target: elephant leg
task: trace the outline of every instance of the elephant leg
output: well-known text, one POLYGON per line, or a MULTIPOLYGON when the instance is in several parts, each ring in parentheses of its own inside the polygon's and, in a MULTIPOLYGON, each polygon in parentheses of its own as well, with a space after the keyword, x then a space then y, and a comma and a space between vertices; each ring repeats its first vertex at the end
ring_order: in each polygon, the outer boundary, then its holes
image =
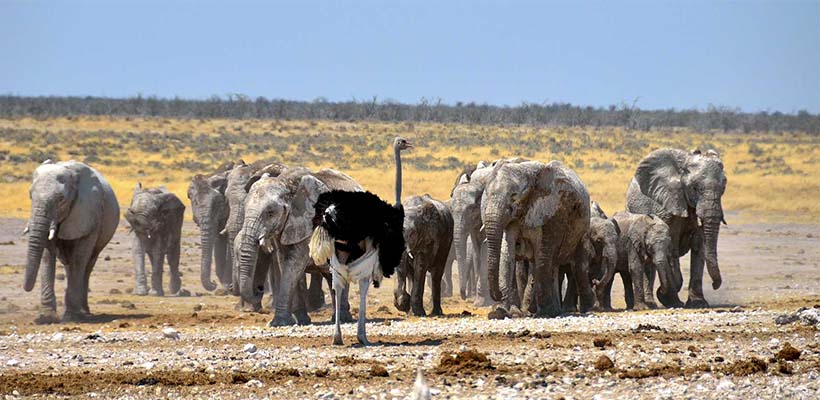
POLYGON ((96 240, 95 234, 92 238, 88 237, 75 241, 68 255, 68 262, 66 266, 66 278, 67 284, 65 298, 65 310, 63 318, 64 321, 81 321, 85 319, 86 315, 83 308, 87 309, 87 302, 88 288, 86 282, 86 270, 89 266, 89 263, 94 255, 94 244, 96 240))
POLYGON ((217 234, 216 237, 214 249, 214 259, 217 277, 224 290, 230 289, 233 272, 231 267, 232 257, 231 251, 229 251, 228 242, 226 235, 217 234))
POLYGON ((322 279, 321 273, 317 272, 310 273, 310 284, 308 290, 308 308, 307 308, 309 312, 315 311, 321 309, 325 304, 325 296, 322 290, 322 279))
POLYGON ((149 258, 152 267, 151 270, 152 273, 151 278, 151 290, 149 291, 149 295, 156 296, 164 296, 163 283, 163 263, 164 257, 159 243, 155 243, 149 254, 149 258))
POLYGON ((182 285, 181 282, 181 278, 179 270, 180 250, 180 242, 174 239, 167 250, 166 257, 168 263, 170 276, 169 279, 169 288, 171 293, 175 295, 179 294, 182 285))
POLYGON ((234 245, 236 241, 237 233, 229 233, 227 247, 228 245, 228 251, 233 255, 232 259, 234 264, 231 270, 231 278, 230 293, 235 296, 240 296, 240 287, 239 289, 240 276, 239 278, 240 273, 238 265, 238 255, 235 251, 234 245))
POLYGON ((283 326, 294 325, 296 322, 292 314, 290 307, 290 298, 294 295, 298 285, 305 273, 305 268, 309 261, 308 248, 306 243, 284 246, 277 246, 277 251, 275 253, 282 277, 276 297, 276 304, 274 317, 269 326, 283 326))
MULTIPOLYGON (((357 330, 357 338, 360 344, 364 346, 369 346, 370 344, 366 336, 366 300, 367 294, 371 281, 370 277, 359 279, 360 301, 357 330)), ((423 287, 423 281, 419 286, 423 287)))
MULTIPOLYGON (((470 240, 467 245, 467 263, 465 281, 466 279, 466 298, 474 297, 477 293, 477 279, 475 263, 476 252, 477 253, 474 241, 470 240)), ((469 236, 472 238, 472 234, 469 236)))
POLYGON ((270 260, 269 268, 267 270, 267 274, 266 287, 270 288, 269 300, 267 304, 267 308, 271 310, 275 310, 275 301, 278 291, 279 287, 279 283, 281 280, 281 275, 279 267, 277 261, 276 257, 272 256, 271 255, 270 260))
POLYGON ((646 303, 645 298, 644 282, 645 278, 644 271, 644 263, 640 256, 635 249, 630 248, 628 255, 629 273, 631 277, 632 287, 634 298, 633 310, 645 310, 650 308, 646 303))
POLYGON ((654 285, 656 272, 656 268, 654 264, 649 260, 645 263, 643 276, 644 280, 644 299, 648 307, 652 309, 656 309, 657 305, 654 298, 654 285))
POLYGON ((145 268, 145 252, 141 240, 134 234, 133 239, 132 256, 135 267, 136 287, 134 291, 135 295, 143 296, 148 294, 147 278, 145 268))
POLYGON ((442 297, 453 297, 453 291, 452 270, 455 260, 455 246, 451 246, 446 258, 444 268, 442 280, 442 288, 441 293, 442 297))
POLYGON ((427 253, 423 254, 418 254, 417 252, 414 259, 410 262, 414 264, 413 269, 413 283, 411 291, 411 314, 417 316, 427 316, 423 306, 423 298, 426 274, 426 267, 429 263, 421 261, 426 258, 427 253))
POLYGON ((525 282, 526 287, 523 292, 522 305, 522 311, 526 312, 530 315, 536 315, 538 302, 536 298, 537 291, 536 288, 536 281, 534 275, 534 269, 528 261, 526 261, 521 264, 527 269, 527 278, 525 282))
POLYGON ((576 257, 577 261, 571 264, 571 268, 572 280, 576 289, 577 298, 580 312, 585 313, 594 308, 600 308, 595 295, 591 284, 589 270, 590 260, 582 248, 578 248, 579 255, 576 257))
POLYGON ((41 295, 39 316, 35 319, 35 323, 40 324, 45 324, 59 322, 56 313, 56 298, 54 288, 56 264, 56 248, 53 246, 46 246, 43 253, 42 260, 44 264, 40 271, 41 295))
POLYGON ((702 284, 704 268, 703 238, 701 233, 696 231, 692 236, 690 251, 690 276, 687 301, 685 305, 686 308, 708 308, 709 305, 704 296, 702 284))
POLYGON ((88 262, 86 267, 84 270, 84 274, 83 281, 84 287, 82 290, 81 306, 83 311, 85 315, 89 316, 91 315, 90 310, 88 303, 88 294, 90 290, 89 286, 91 273, 95 265, 99 255, 99 251, 95 251, 94 253, 88 262))
POLYGON ((627 272, 621 272, 620 274, 624 290, 625 305, 627 310, 632 310, 634 307, 634 293, 632 283, 632 279, 631 275, 627 272))
POLYGON ((603 290, 602 297, 601 305, 604 311, 612 311, 611 294, 614 279, 613 275, 605 285, 603 290))
POLYGON ((440 248, 436 258, 434 261, 432 275, 432 297, 433 309, 431 315, 439 316, 443 315, 443 311, 441 307, 442 289, 445 283, 443 278, 446 273, 447 262, 450 262, 449 257, 450 253, 452 253, 450 248, 444 249, 440 248))
POLYGON ((562 306, 563 312, 570 313, 578 312, 578 297, 577 284, 570 270, 570 267, 565 265, 559 269, 559 281, 564 280, 561 278, 566 277, 567 282, 566 291, 563 299, 562 306))
POLYGON ((307 301, 307 289, 306 274, 303 274, 301 278, 297 284, 296 289, 291 297, 290 310, 295 317, 298 325, 310 325, 311 320, 308 314, 306 305, 307 301))
POLYGON ((527 286, 529 277, 532 272, 532 265, 526 260, 522 261, 517 261, 515 264, 515 278, 516 294, 521 306, 521 310, 526 310, 530 304, 529 300, 525 293, 527 286))

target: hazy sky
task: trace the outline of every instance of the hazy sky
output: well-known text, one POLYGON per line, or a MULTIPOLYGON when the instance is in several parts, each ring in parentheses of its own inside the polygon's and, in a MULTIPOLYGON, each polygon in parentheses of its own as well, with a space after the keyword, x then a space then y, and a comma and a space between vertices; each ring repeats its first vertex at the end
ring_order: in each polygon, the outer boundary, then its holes
POLYGON ((278 2, 208 1, 121 1, 49 2, 0 0, 0 94, 34 95, 157 96, 198 98, 236 93, 273 98, 349 100, 375 97, 414 103, 424 97, 455 101, 513 105, 528 102, 564 102, 597 106, 630 102, 638 96, 640 108, 703 108, 710 104, 738 107, 748 111, 771 110, 820 112, 820 1, 710 1, 572 2, 522 1, 309 1, 278 2))

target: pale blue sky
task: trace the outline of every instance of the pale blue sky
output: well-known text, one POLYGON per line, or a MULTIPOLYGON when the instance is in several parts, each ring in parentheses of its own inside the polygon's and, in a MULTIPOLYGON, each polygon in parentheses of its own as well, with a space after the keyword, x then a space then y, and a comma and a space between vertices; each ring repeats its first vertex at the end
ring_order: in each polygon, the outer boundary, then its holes
POLYGON ((197 98, 236 93, 273 98, 309 100, 322 96, 333 101, 377 97, 415 103, 423 97, 511 106, 526 102, 569 102, 581 105, 605 106, 639 98, 641 108, 704 108, 709 104, 739 107, 747 111, 820 111, 820 1, 694 1, 564 2, 542 1, 304 1, 281 2, 216 1, 0 1, 0 93, 26 95, 149 96, 197 98))

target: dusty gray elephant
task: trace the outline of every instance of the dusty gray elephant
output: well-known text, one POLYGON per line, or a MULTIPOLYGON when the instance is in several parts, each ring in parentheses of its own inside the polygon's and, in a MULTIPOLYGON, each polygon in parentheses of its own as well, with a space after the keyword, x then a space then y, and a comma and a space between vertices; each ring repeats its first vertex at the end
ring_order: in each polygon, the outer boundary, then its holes
POLYGON ((613 270, 608 270, 599 285, 603 287, 605 295, 601 301, 604 308, 611 309, 611 299, 610 295, 614 274, 619 273, 623 281, 627 309, 642 310, 656 308, 653 291, 655 272, 659 276, 661 284, 657 292, 658 299, 667 307, 682 307, 683 303, 678 298, 677 291, 682 280, 679 267, 675 264, 671 251, 671 235, 668 227, 659 217, 618 211, 613 217, 620 230, 617 249, 618 253, 617 267, 613 270))
POLYGON ((473 168, 467 169, 462 172, 451 192, 450 206, 454 221, 453 246, 455 250, 455 257, 459 274, 460 294, 463 300, 474 296, 474 305, 479 306, 488 306, 492 304, 492 299, 489 294, 486 269, 486 250, 485 235, 482 228, 481 209, 481 201, 486 185, 492 174, 494 167, 501 163, 526 161, 519 158, 503 160, 497 160, 490 165, 482 161, 473 168))
POLYGON ((429 271, 431 278, 433 310, 430 315, 444 315, 441 306, 441 291, 442 281, 452 241, 453 221, 450 212, 443 203, 434 199, 428 195, 413 196, 404 201, 403 205, 405 214, 404 223, 404 237, 407 248, 397 271, 397 283, 394 293, 395 307, 401 311, 410 311, 414 316, 426 316, 423 304, 423 295, 426 275, 429 271), (408 279, 412 281, 411 295, 406 292, 405 284, 408 279))
POLYGON ((494 300, 502 302, 507 309, 513 311, 515 306, 525 310, 535 311, 536 316, 556 316, 562 313, 559 282, 559 267, 570 260, 588 229, 590 216, 588 191, 575 172, 556 160, 546 164, 534 161, 517 163, 502 163, 496 167, 485 189, 481 204, 481 215, 487 238, 488 277, 490 292, 494 300), (516 260, 526 260, 530 268, 515 268, 516 260))
POLYGON ((177 196, 163 187, 155 188, 143 188, 139 182, 135 189, 130 206, 125 213, 125 217, 131 227, 134 237, 132 252, 135 266, 136 286, 134 294, 164 296, 162 279, 163 271, 163 262, 167 258, 170 273, 169 286, 170 292, 175 295, 179 293, 181 286, 181 276, 179 270, 181 235, 185 206, 177 196), (152 268, 150 293, 148 289, 145 268, 145 256, 147 252, 152 268))
MULTIPOLYGON (((243 226, 237 238, 240 294, 245 301, 251 302, 261 291, 260 283, 264 280, 264 272, 259 272, 258 264, 259 247, 263 245, 282 273, 275 301, 275 314, 270 326, 291 325, 295 323, 294 314, 300 324, 310 323, 310 318, 302 308, 292 309, 291 304, 292 296, 304 278, 306 268, 318 268, 309 257, 308 242, 313 229, 314 205, 320 193, 333 189, 352 191, 362 191, 361 187, 350 177, 337 171, 327 169, 314 173, 305 168, 289 168, 277 177, 265 176, 252 184, 245 202, 245 216, 243 226)), ((349 304, 343 304, 342 309, 349 309, 349 304)), ((347 292, 341 297, 347 301, 347 292)))
POLYGON ((205 290, 214 291, 218 285, 211 280, 211 270, 212 262, 216 264, 216 275, 223 288, 229 290, 232 281, 230 245, 226 235, 220 234, 225 228, 229 212, 228 203, 225 193, 227 185, 227 175, 234 165, 232 162, 220 166, 212 175, 203 175, 199 174, 193 177, 188 189, 187 196, 191 202, 193 219, 200 229, 201 259, 200 279, 205 290))
MULTIPOLYGON (((248 191, 252 183, 259 179, 264 172, 272 176, 277 176, 285 169, 284 165, 263 160, 247 165, 243 160, 239 160, 227 175, 227 181, 225 191, 225 196, 228 206, 228 217, 224 229, 219 235, 227 235, 229 247, 233 250, 230 258, 233 264, 237 264, 238 256, 236 244, 236 239, 244 221, 244 205, 248 191)), ((239 270, 235 265, 231 265, 232 278, 231 293, 239 297, 239 270)), ((247 304, 240 298, 237 309, 258 311, 261 307, 261 296, 258 303, 247 304)), ((268 275, 267 287, 272 294, 277 281, 275 271, 271 269, 268 275)))
POLYGON ((704 154, 697 150, 691 152, 675 149, 661 149, 651 153, 641 161, 630 184, 627 195, 627 211, 640 214, 654 214, 661 218, 669 227, 672 239, 672 254, 679 269, 679 258, 691 250, 689 289, 686 307, 693 308, 709 307, 704 297, 702 286, 704 263, 712 280, 713 289, 718 289, 722 283, 717 254, 717 242, 721 222, 725 223, 721 200, 726 188, 727 182, 722 161, 716 151, 710 150, 704 154))
POLYGON ((54 292, 55 269, 57 257, 65 265, 67 283, 63 321, 82 321, 91 315, 88 303, 89 279, 99 254, 113 236, 119 221, 119 206, 113 190, 101 174, 87 165, 76 161, 54 162, 47 160, 34 171, 30 195, 32 206, 31 216, 26 229, 29 241, 23 287, 26 292, 33 289, 41 262, 45 262, 44 268, 40 270, 41 290, 41 313, 36 322, 47 323, 56 321, 56 298, 54 292))
MULTIPOLYGON (((610 311, 609 289, 600 283, 609 271, 614 271, 617 266, 619 228, 615 220, 609 219, 597 203, 592 200, 590 208, 590 227, 588 232, 584 235, 582 243, 577 249, 573 262, 581 263, 580 271, 586 271, 588 276, 580 277, 572 276, 571 265, 562 266, 562 277, 568 277, 566 291, 562 305, 564 312, 574 312, 578 310, 578 283, 573 279, 578 278, 586 279, 592 286, 591 288, 594 292, 595 303, 591 309, 598 311, 610 311)), ((586 284, 579 285, 586 290, 586 284)), ((582 304, 582 310, 589 307, 582 304)))

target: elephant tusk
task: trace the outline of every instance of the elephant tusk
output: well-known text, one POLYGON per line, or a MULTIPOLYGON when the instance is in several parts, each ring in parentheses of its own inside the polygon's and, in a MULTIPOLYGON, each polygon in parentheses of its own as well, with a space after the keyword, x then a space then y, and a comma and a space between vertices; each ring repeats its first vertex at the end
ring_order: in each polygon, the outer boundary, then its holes
POLYGON ((221 231, 218 233, 221 235, 225 235, 227 232, 227 227, 225 228, 221 231))
POLYGON ((48 240, 50 241, 51 240, 54 238, 56 231, 54 228, 51 228, 49 232, 48 240))
POLYGON ((410 253, 409 249, 407 252, 408 256, 410 259, 414 259, 414 257, 412 253, 411 251, 410 253))
POLYGON ((265 242, 265 237, 264 235, 260 235, 258 239, 259 241, 259 246, 264 246, 265 242))
POLYGON ((146 234, 148 239, 151 239, 151 235, 152 234, 148 233, 146 234))
POLYGON ((728 226, 728 224, 723 216, 721 219, 721 222, 726 226, 728 226))
POLYGON ((485 226, 483 223, 480 228, 480 232, 483 233, 485 232, 485 226))
POLYGON ((21 235, 22 236, 26 235, 29 231, 29 227, 27 224, 26 226, 22 232, 21 235))

